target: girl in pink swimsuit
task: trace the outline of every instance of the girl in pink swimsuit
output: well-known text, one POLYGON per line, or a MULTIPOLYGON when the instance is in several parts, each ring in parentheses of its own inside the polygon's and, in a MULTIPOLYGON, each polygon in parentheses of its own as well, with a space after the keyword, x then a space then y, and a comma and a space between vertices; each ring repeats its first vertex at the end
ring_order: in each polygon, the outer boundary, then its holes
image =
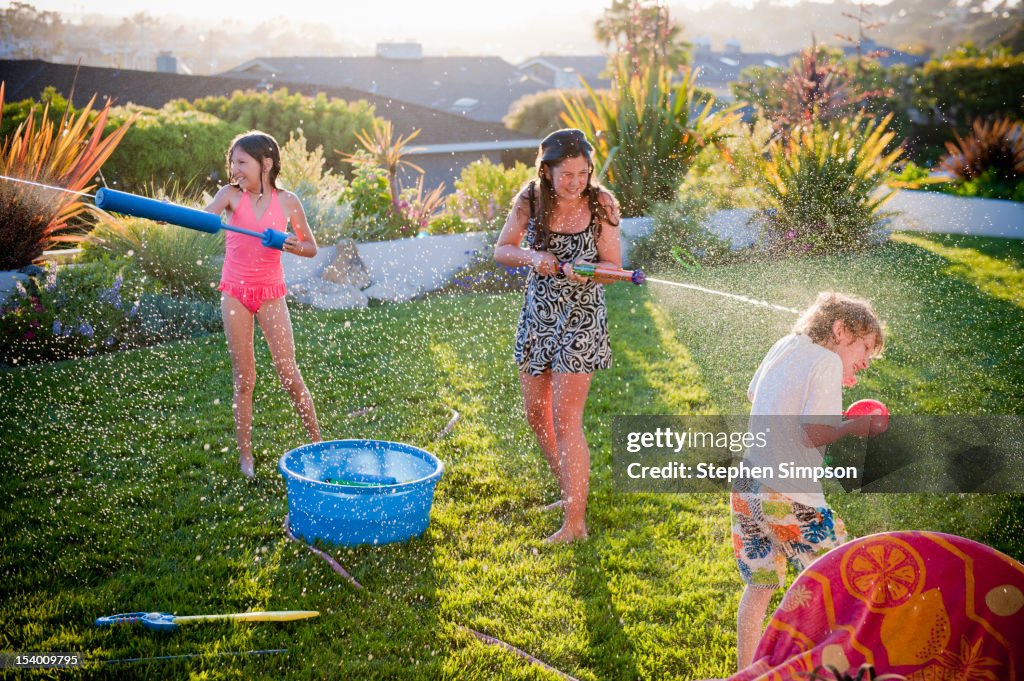
MULTIPOLYGON (((233 369, 233 411, 242 473, 251 479, 255 474, 251 438, 253 391, 255 386, 254 321, 258 322, 271 353, 274 365, 282 384, 289 394, 313 443, 322 440, 312 398, 297 367, 292 329, 285 297, 286 292, 280 251, 263 246, 258 239, 234 232, 226 232, 226 253, 219 290, 223 292, 221 306, 224 327, 233 369)), ((227 213, 229 224, 258 231, 268 228, 286 232, 289 222, 294 231, 285 241, 282 251, 305 257, 314 257, 318 249, 299 200, 293 193, 276 188, 276 179, 280 170, 280 152, 278 144, 272 136, 258 131, 251 131, 235 137, 229 149, 227 160, 230 184, 221 188, 206 210, 216 214, 227 213)))

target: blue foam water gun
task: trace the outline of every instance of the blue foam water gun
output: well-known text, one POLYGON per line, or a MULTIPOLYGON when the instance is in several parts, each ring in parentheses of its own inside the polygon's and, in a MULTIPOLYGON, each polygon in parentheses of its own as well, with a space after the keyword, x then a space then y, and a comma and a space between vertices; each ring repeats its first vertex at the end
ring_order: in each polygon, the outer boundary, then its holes
POLYGON ((288 235, 284 232, 268 228, 261 232, 226 224, 221 221, 220 216, 201 210, 101 187, 95 194, 95 205, 99 208, 111 212, 165 222, 183 227, 213 234, 222 229, 239 233, 259 239, 264 247, 282 250, 288 235))

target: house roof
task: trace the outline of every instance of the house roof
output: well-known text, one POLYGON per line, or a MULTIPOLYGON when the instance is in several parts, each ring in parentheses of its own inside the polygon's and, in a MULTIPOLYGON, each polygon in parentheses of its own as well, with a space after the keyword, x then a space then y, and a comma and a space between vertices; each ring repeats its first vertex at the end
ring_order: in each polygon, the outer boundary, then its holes
POLYGON ((699 70, 697 81, 698 86, 708 88, 725 87, 731 82, 738 80, 740 73, 743 69, 754 66, 787 68, 794 54, 752 53, 703 52, 694 55, 691 65, 699 70))
POLYGON ((400 59, 377 57, 269 57, 250 60, 220 75, 230 77, 353 88, 386 97, 397 98, 442 111, 461 114, 472 120, 498 122, 505 116, 511 103, 520 97, 538 91, 538 85, 522 77, 513 65, 498 57, 425 57, 400 59))
POLYGON ((525 60, 516 65, 517 70, 524 70, 534 65, 541 64, 553 70, 572 71, 581 76, 592 86, 603 87, 610 81, 600 75, 607 69, 608 58, 602 55, 562 56, 544 55, 525 60))
POLYGON ((249 77, 201 76, 122 69, 55 64, 39 60, 0 60, 0 79, 6 83, 6 102, 29 98, 38 99, 46 87, 53 86, 65 96, 74 89, 73 104, 83 107, 95 93, 100 99, 109 98, 116 104, 134 103, 157 108, 176 98, 191 100, 209 96, 228 96, 238 90, 280 88, 310 96, 322 92, 327 96, 351 101, 364 100, 374 105, 377 114, 392 121, 397 133, 407 134, 416 129, 422 129, 416 140, 417 145, 431 145, 508 140, 521 141, 528 138, 497 123, 486 123, 460 115, 434 109, 380 93, 373 93, 346 86, 334 86, 311 82, 295 82, 279 77, 266 82, 249 77))

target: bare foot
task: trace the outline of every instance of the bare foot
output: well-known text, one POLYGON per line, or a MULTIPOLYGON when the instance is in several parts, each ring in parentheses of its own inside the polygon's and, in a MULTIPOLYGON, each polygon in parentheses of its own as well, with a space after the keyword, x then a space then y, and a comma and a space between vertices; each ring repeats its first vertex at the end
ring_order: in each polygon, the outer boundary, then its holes
POLYGON ((564 543, 570 543, 587 538, 587 533, 585 528, 578 530, 569 529, 564 526, 543 541, 547 544, 564 543))
POLYGON ((247 457, 240 456, 240 466, 242 474, 248 479, 252 480, 255 476, 254 465, 254 460, 251 455, 247 457))

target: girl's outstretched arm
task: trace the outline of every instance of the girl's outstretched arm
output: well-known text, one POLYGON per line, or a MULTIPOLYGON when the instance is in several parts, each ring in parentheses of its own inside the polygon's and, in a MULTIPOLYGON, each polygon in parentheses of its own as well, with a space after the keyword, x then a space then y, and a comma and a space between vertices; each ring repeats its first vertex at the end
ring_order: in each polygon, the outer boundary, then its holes
POLYGON ((285 213, 295 233, 286 239, 282 250, 302 257, 313 258, 317 253, 318 249, 316 241, 311 229, 308 224, 301 202, 295 194, 282 190, 279 195, 282 209, 285 213))

